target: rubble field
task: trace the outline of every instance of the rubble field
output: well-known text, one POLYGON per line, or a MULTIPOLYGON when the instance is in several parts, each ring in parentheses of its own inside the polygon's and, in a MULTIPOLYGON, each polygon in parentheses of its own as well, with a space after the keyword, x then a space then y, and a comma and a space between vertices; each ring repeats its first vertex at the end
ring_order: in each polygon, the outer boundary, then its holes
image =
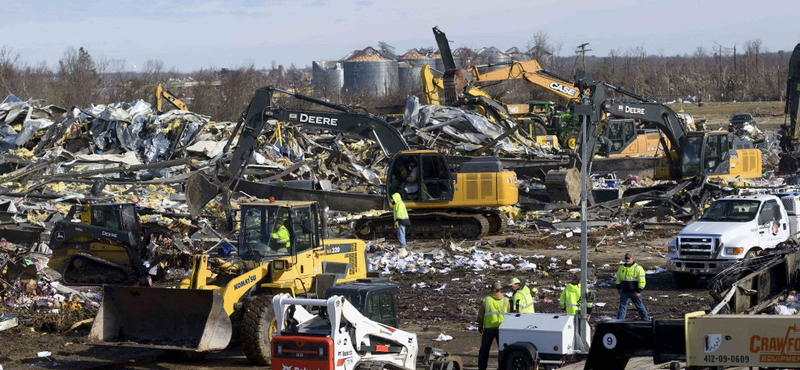
MULTIPOLYGON (((3 168, 0 174, 0 232, 7 236, 18 227, 41 241, 29 244, 0 241, 0 370, 37 368, 56 369, 189 369, 252 368, 237 343, 200 361, 178 362, 155 350, 89 346, 84 344, 101 299, 98 287, 70 287, 61 283, 59 274, 47 268, 49 231, 73 204, 113 202, 132 203, 149 212, 139 215, 141 222, 171 230, 159 239, 151 240, 148 263, 156 286, 174 287, 189 274, 191 255, 209 250, 210 230, 221 230, 224 221, 222 201, 207 204, 200 221, 191 218, 181 186, 190 174, 213 168, 235 124, 184 111, 156 112, 144 101, 68 110, 9 97, 0 106, 0 153, 3 168)), ((468 240, 422 240, 409 242, 410 256, 400 259, 394 251, 395 239, 368 240, 368 266, 399 286, 400 328, 418 334, 420 347, 439 347, 462 357, 465 367, 475 369, 480 338, 477 328, 478 303, 494 281, 508 282, 513 276, 528 282, 534 292, 536 312, 562 312, 557 303, 561 291, 580 266, 580 230, 573 226, 552 229, 537 226, 533 219, 549 222, 576 221, 575 207, 539 212, 510 207, 504 210, 511 220, 499 234, 468 240)), ((611 278, 627 251, 646 269, 648 282, 643 295, 651 318, 678 318, 689 312, 708 309, 713 302, 702 282, 692 289, 679 288, 664 268, 667 242, 676 235, 680 222, 669 218, 657 220, 668 229, 652 230, 644 228, 644 219, 627 209, 589 229, 588 240, 592 287, 596 292, 596 303, 589 322, 595 323, 616 317, 618 297, 611 278)), ((270 124, 263 136, 266 142, 254 151, 242 176, 251 181, 320 180, 337 191, 370 194, 382 188, 380 172, 385 171, 385 157, 372 142, 328 134, 314 135, 296 128, 270 124)), ((406 128, 417 142, 448 152, 464 147, 474 151, 490 144, 504 129, 448 109, 412 106, 416 124, 406 128), (437 127, 435 122, 451 122, 452 128, 437 127), (473 141, 460 142, 465 135, 473 141)), ((766 138, 765 163, 778 156, 775 133, 784 116, 767 112, 758 117, 758 126, 766 138)), ((497 155, 517 159, 536 159, 553 155, 544 147, 522 148, 523 139, 496 146, 497 155)), ((332 212, 330 224, 340 237, 353 236, 347 230, 356 213, 332 212)), ((729 115, 703 115, 708 130, 726 127, 729 115)), ((628 319, 636 318, 635 310, 628 309, 628 319)))

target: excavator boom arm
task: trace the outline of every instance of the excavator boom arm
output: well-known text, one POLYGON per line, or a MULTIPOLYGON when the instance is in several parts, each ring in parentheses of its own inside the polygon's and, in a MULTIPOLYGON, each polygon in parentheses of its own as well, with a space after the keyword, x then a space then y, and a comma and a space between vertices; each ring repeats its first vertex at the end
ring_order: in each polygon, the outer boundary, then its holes
POLYGON ((798 125, 800 110, 800 43, 794 49, 789 64, 789 76, 787 80, 787 86, 785 112, 789 120, 789 132, 793 140, 800 140, 800 125, 798 125))

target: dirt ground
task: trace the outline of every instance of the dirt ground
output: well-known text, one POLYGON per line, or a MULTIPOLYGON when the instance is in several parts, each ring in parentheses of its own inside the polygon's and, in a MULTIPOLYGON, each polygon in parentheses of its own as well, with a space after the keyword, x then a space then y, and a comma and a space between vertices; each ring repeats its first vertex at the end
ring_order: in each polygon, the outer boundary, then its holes
MULTIPOLYGON (((395 273, 389 276, 390 281, 399 285, 400 325, 402 329, 418 334, 420 348, 439 347, 461 357, 466 368, 476 369, 480 334, 475 330, 478 301, 489 292, 487 288, 495 279, 505 283, 514 277, 529 281, 537 290, 535 307, 537 312, 561 312, 557 302, 561 289, 573 273, 569 271, 580 266, 580 236, 567 237, 564 232, 557 234, 516 227, 480 241, 479 251, 509 254, 523 257, 539 264, 541 268, 524 274, 496 269, 476 270, 454 268, 445 273, 395 273), (452 336, 452 340, 441 342, 435 340, 441 334, 452 336), (550 270, 549 263, 554 263, 558 266, 550 270)), ((236 343, 225 351, 212 354, 203 360, 185 363, 172 362, 157 351, 88 346, 84 344, 88 334, 88 324, 67 332, 56 332, 54 321, 28 322, 24 321, 18 327, 0 332, 0 366, 4 369, 230 369, 252 368, 236 343), (39 352, 51 352, 40 357, 39 352)), ((653 271, 665 266, 665 245, 678 232, 674 230, 647 231, 628 226, 613 228, 596 228, 589 232, 589 260, 596 274, 596 305, 589 321, 593 324, 617 316, 618 294, 610 281, 624 254, 629 251, 646 270, 653 271)), ((686 313, 709 308, 712 301, 703 284, 691 289, 679 289, 668 272, 647 275, 647 285, 643 295, 650 316, 654 318, 680 318, 686 313)), ((450 254, 449 242, 441 241, 412 242, 410 249, 417 258, 438 249, 450 254)), ((715 115, 713 111, 703 110, 701 116, 714 126, 726 125, 729 112, 715 115)), ((759 117, 759 128, 774 130, 782 123, 782 115, 759 117)), ((641 361, 627 368, 664 368, 641 361)), ((465 248, 477 245, 479 241, 469 240, 462 243, 465 248)), ((627 318, 636 319, 636 311, 630 307, 627 318)), ((752 107, 728 108, 743 112, 750 112, 752 107)), ((497 365, 492 358, 489 369, 497 365)), ((387 250, 376 253, 394 253, 387 250)))
MULTIPOLYGON (((400 286, 399 297, 401 328, 418 334, 420 349, 427 346, 443 348, 452 354, 461 356, 466 368, 476 368, 480 334, 475 331, 478 301, 489 292, 487 288, 495 279, 505 283, 514 277, 529 281, 539 292, 535 295, 537 312, 561 312, 558 306, 559 290, 573 273, 568 270, 580 267, 580 238, 578 234, 568 237, 563 233, 540 233, 533 229, 512 228, 503 234, 489 237, 480 241, 479 251, 514 255, 539 263, 540 268, 532 272, 522 273, 492 269, 477 271, 455 268, 446 273, 407 274, 390 274, 389 279, 400 286), (435 340, 441 334, 452 336, 452 340, 440 343, 435 340), (558 267, 550 270, 549 263, 556 263, 558 267)), ((42 327, 21 326, 0 333, 0 362, 4 369, 44 368, 57 369, 120 368, 145 369, 245 368, 250 366, 237 345, 224 352, 215 354, 200 362, 174 363, 163 357, 159 351, 96 347, 83 344, 88 334, 88 325, 66 333, 47 333, 42 327), (39 358, 37 352, 50 351, 50 356, 39 358)), ((589 260, 596 272, 596 302, 606 305, 594 309, 591 319, 593 323, 616 316, 618 295, 610 281, 625 252, 631 252, 646 270, 653 271, 664 266, 664 246, 677 231, 646 231, 624 226, 611 229, 597 228, 589 233, 589 260)), ((680 317, 685 313, 708 308, 711 300, 703 286, 688 290, 677 288, 669 272, 649 275, 644 295, 649 313, 654 318, 680 317)), ((414 242, 410 247, 414 256, 420 258, 437 249, 448 249, 449 244, 441 241, 414 242)), ((465 241, 460 245, 467 247, 475 245, 478 241, 465 241)), ((636 313, 631 308, 627 318, 636 319, 636 313)), ((394 253, 391 249, 375 253, 394 253)))

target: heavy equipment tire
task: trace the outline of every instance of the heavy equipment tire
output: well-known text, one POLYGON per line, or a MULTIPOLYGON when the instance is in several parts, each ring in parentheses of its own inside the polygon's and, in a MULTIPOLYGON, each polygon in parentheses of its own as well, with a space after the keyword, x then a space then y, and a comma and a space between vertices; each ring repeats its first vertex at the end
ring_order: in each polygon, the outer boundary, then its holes
POLYGON ((578 131, 571 131, 564 136, 564 141, 563 146, 568 149, 571 150, 576 150, 578 145, 579 145, 580 140, 579 133, 578 131))
POLYGON ((201 352, 178 350, 164 350, 164 356, 171 361, 178 362, 193 361, 202 359, 206 356, 207 352, 201 352))
POLYGON ((528 353, 521 350, 513 350, 508 356, 506 360, 506 366, 505 370, 532 370, 538 368, 528 353))
POLYGON ((369 361, 363 361, 358 363, 354 368, 354 370, 382 370, 386 368, 387 362, 383 361, 371 361, 367 360, 369 361))
POLYGON ((261 366, 266 366, 271 364, 271 338, 277 329, 272 302, 272 296, 264 294, 257 297, 246 306, 239 331, 243 352, 251 363, 261 366))
POLYGON ((681 273, 674 273, 673 276, 678 286, 682 288, 688 288, 693 287, 697 284, 700 279, 700 277, 696 275, 687 274, 681 273))

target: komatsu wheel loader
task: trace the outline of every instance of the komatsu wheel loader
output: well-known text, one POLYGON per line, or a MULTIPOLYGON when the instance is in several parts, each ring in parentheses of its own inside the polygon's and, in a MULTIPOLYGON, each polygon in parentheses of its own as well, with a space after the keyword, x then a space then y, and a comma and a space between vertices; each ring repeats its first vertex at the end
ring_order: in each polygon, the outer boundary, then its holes
POLYGON ((104 286, 102 302, 89 335, 88 344, 163 349, 183 357, 193 357, 197 354, 226 348, 231 340, 233 330, 237 330, 245 355, 253 364, 266 365, 270 363, 270 340, 277 329, 272 308, 273 295, 284 293, 292 296, 322 291, 334 281, 345 283, 367 277, 365 242, 357 239, 328 239, 324 231, 324 218, 317 203, 311 202, 273 200, 240 204, 241 228, 236 247, 223 245, 218 252, 222 257, 211 257, 205 254, 194 256, 192 274, 180 283, 180 289, 104 286), (280 240, 278 231, 284 227, 289 233, 289 240, 280 240))
MULTIPOLYGON (((274 296, 273 303, 278 329, 272 341, 273 369, 361 370, 414 370, 418 369, 433 370, 463 370, 460 358, 438 349, 426 348, 423 356, 418 356, 418 344, 416 335, 375 321, 365 316, 343 296, 334 295, 327 299, 297 299, 285 294, 274 296), (313 314, 306 309, 316 310, 317 314, 313 314)), ((387 300, 380 305, 385 307, 393 302, 387 300)))

